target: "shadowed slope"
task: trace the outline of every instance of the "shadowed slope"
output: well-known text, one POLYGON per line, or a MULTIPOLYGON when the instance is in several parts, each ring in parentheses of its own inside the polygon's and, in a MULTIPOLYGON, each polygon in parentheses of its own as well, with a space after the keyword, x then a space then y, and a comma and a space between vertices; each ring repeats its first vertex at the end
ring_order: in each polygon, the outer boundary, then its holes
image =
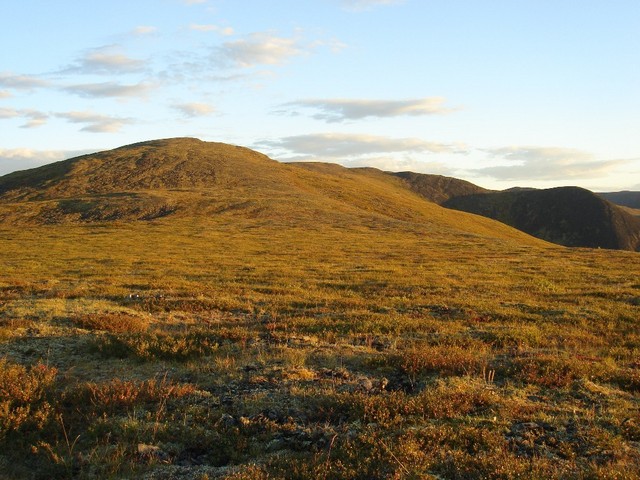
POLYGON ((521 190, 472 195, 453 198, 444 203, 444 206, 475 213, 498 220, 542 239, 567 246, 597 247, 615 249, 640 250, 640 219, 635 218, 618 207, 587 190, 575 187, 561 187, 545 190, 521 190))
POLYGON ((408 172, 389 174, 401 178, 411 190, 428 200, 449 208, 472 213, 495 219, 541 239, 567 246, 635 250, 640 249, 640 219, 635 217, 635 211, 608 202, 604 198, 632 203, 635 192, 622 192, 618 194, 598 194, 576 187, 565 187, 543 190, 517 187, 499 192, 485 189, 463 180, 449 177, 408 172))

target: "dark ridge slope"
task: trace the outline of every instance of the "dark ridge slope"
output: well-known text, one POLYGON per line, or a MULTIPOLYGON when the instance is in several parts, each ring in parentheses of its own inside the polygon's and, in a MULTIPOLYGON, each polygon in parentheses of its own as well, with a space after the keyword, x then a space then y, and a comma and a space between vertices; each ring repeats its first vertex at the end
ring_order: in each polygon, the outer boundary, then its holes
POLYGON ((474 213, 498 220, 539 238, 566 246, 635 250, 640 250, 640 219, 633 217, 618 207, 587 190, 576 187, 561 187, 545 190, 522 190, 470 195, 452 198, 442 204, 447 207, 474 213))
POLYGON ((452 198, 462 196, 477 194, 489 193, 490 191, 467 181, 439 175, 423 174, 411 172, 400 172, 391 174, 402 179, 408 185, 410 189, 424 198, 434 203, 441 204, 452 198))
POLYGON ((597 195, 615 204, 635 209, 640 209, 640 192, 636 191, 621 191, 619 192, 615 192, 597 193, 597 195))

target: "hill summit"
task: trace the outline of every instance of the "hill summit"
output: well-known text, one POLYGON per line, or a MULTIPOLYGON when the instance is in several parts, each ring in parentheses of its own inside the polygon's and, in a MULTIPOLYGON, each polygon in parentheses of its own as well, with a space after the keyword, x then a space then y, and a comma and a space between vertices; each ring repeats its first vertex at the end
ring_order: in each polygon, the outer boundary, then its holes
POLYGON ((271 190, 283 184, 282 173, 278 168, 280 164, 264 155, 246 148, 221 143, 207 142, 192 138, 175 138, 142 142, 110 150, 73 158, 34 169, 12 173, 0 178, 0 204, 13 204, 14 213, 0 208, 0 217, 3 221, 46 223, 128 220, 149 220, 177 213, 198 210, 201 194, 205 192, 211 197, 217 192, 233 190, 271 190))
POLYGON ((205 188, 242 182, 246 184, 257 181, 257 175, 263 181, 270 180, 272 169, 264 168, 277 163, 264 155, 246 148, 220 143, 206 142, 193 138, 176 138, 143 142, 125 146, 108 151, 86 155, 55 163, 35 169, 13 173, 0 178, 0 195, 6 198, 25 200, 68 197, 131 191, 205 188))

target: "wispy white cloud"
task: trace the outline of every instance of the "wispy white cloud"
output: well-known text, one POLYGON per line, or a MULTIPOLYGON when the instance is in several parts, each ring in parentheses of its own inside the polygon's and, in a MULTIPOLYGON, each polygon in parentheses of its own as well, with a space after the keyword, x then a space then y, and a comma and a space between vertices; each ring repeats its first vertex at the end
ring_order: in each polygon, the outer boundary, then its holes
POLYGON ((139 36, 152 34, 157 32, 158 28, 154 26, 148 26, 142 25, 135 28, 134 28, 132 33, 135 35, 139 35, 139 36))
POLYGON ((395 100, 349 99, 314 99, 300 100, 284 104, 283 107, 295 107, 308 108, 317 112, 311 117, 329 122, 341 122, 345 120, 353 120, 374 117, 418 116, 427 115, 440 115, 450 113, 457 109, 445 106, 446 99, 440 97, 428 97, 417 99, 395 100))
POLYGON ((10 88, 26 90, 31 90, 38 88, 46 87, 50 85, 48 81, 33 75, 17 75, 10 72, 0 72, 0 86, 6 88, 10 88))
POLYGON ((309 53, 312 47, 304 46, 297 38, 292 38, 280 37, 269 33, 261 32, 257 32, 243 38, 223 43, 218 52, 219 59, 234 66, 245 67, 250 67, 258 65, 276 65, 284 63, 291 58, 309 53))
POLYGON ((471 170, 471 172, 499 180, 512 181, 542 181, 564 179, 585 179, 602 177, 631 162, 631 159, 597 160, 593 155, 587 152, 574 149, 554 147, 515 146, 484 150, 494 159, 509 162, 506 164, 471 170))
POLYGON ((134 123, 133 119, 127 118, 104 115, 89 111, 73 111, 69 112, 57 113, 56 116, 70 122, 85 125, 79 130, 84 132, 101 133, 112 133, 117 132, 125 125, 134 123))
POLYGON ((407 152, 416 153, 465 153, 464 147, 433 142, 429 142, 418 138, 395 138, 370 135, 335 133, 314 134, 291 136, 276 140, 259 142, 258 146, 279 150, 285 155, 301 158, 311 159, 315 157, 326 158, 337 158, 407 152))
POLYGON ((0 108, 0 118, 4 119, 13 118, 20 116, 17 110, 12 108, 0 108))
POLYGON ((375 7, 380 6, 385 6, 404 3, 404 0, 342 0, 342 5, 346 10, 358 12, 363 11, 369 10, 375 7))
POLYGON ((215 108, 208 104, 204 103, 190 102, 192 103, 174 104, 172 107, 181 113, 185 116, 190 117, 206 116, 211 114, 215 112, 215 108))
POLYGON ((234 34, 234 29, 231 27, 221 27, 217 25, 209 24, 191 24, 188 28, 193 31, 208 32, 212 32, 217 33, 224 36, 229 36, 234 34))
POLYGON ((454 168, 442 162, 437 154, 451 155, 468 153, 464 145, 452 145, 426 141, 418 138, 401 138, 356 134, 329 133, 292 136, 274 140, 259 142, 253 146, 282 161, 311 161, 337 163, 346 167, 372 167, 387 171, 410 171, 448 175, 452 175, 456 172, 454 168))
POLYGON ((72 65, 65 69, 65 73, 98 74, 120 74, 138 72, 145 68, 145 62, 141 60, 132 58, 122 53, 118 46, 111 45, 90 50, 86 53, 72 65))
POLYGON ((0 90, 0 98, 7 98, 12 97, 12 94, 10 92, 6 91, 0 90))
POLYGON ((142 82, 135 84, 123 84, 111 82, 92 83, 86 84, 80 84, 64 87, 63 90, 82 97, 118 97, 122 98, 141 97, 145 97, 155 86, 147 82, 142 82))
POLYGON ((43 125, 47 122, 48 116, 46 113, 31 109, 0 108, 0 119, 24 118, 27 121, 20 128, 34 128, 43 125))
POLYGON ((30 109, 26 109, 21 111, 22 115, 27 118, 27 122, 20 127, 23 128, 35 128, 44 125, 47 121, 49 116, 42 112, 35 110, 30 109))

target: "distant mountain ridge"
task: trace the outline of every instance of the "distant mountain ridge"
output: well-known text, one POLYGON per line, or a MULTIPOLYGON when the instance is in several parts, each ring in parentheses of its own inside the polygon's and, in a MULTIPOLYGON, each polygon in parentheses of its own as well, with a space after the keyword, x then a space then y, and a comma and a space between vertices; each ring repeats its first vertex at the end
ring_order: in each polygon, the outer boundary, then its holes
POLYGON ((640 251, 640 220, 604 198, 608 194, 599 194, 577 187, 561 187, 543 190, 517 187, 502 191, 491 191, 462 180, 434 175, 404 172, 391 174, 403 178, 411 189, 420 195, 445 207, 485 216, 507 224, 538 238, 565 246, 633 250, 640 251))
POLYGON ((371 168, 348 168, 326 163, 281 163, 247 148, 189 138, 175 138, 148 141, 87 155, 0 177, 0 224, 42 224, 126 221, 146 221, 168 217, 191 218, 214 215, 260 219, 272 222, 288 222, 304 228, 315 228, 319 225, 366 225, 383 222, 391 229, 395 221, 429 225, 453 239, 458 235, 481 235, 527 243, 535 240, 505 225, 547 241, 565 245, 640 250, 640 220, 591 192, 573 187, 544 190, 517 189, 497 193, 456 178, 407 172, 391 173, 371 168))
POLYGON ((633 217, 617 206, 601 198, 590 191, 576 187, 560 187, 544 190, 524 190, 471 195, 452 198, 442 204, 443 206, 478 214, 493 218, 539 238, 566 246, 635 250, 640 249, 640 219, 633 217))
POLYGON ((597 193, 597 195, 617 205, 624 206, 635 209, 640 209, 640 191, 621 191, 619 192, 611 192, 597 193))

